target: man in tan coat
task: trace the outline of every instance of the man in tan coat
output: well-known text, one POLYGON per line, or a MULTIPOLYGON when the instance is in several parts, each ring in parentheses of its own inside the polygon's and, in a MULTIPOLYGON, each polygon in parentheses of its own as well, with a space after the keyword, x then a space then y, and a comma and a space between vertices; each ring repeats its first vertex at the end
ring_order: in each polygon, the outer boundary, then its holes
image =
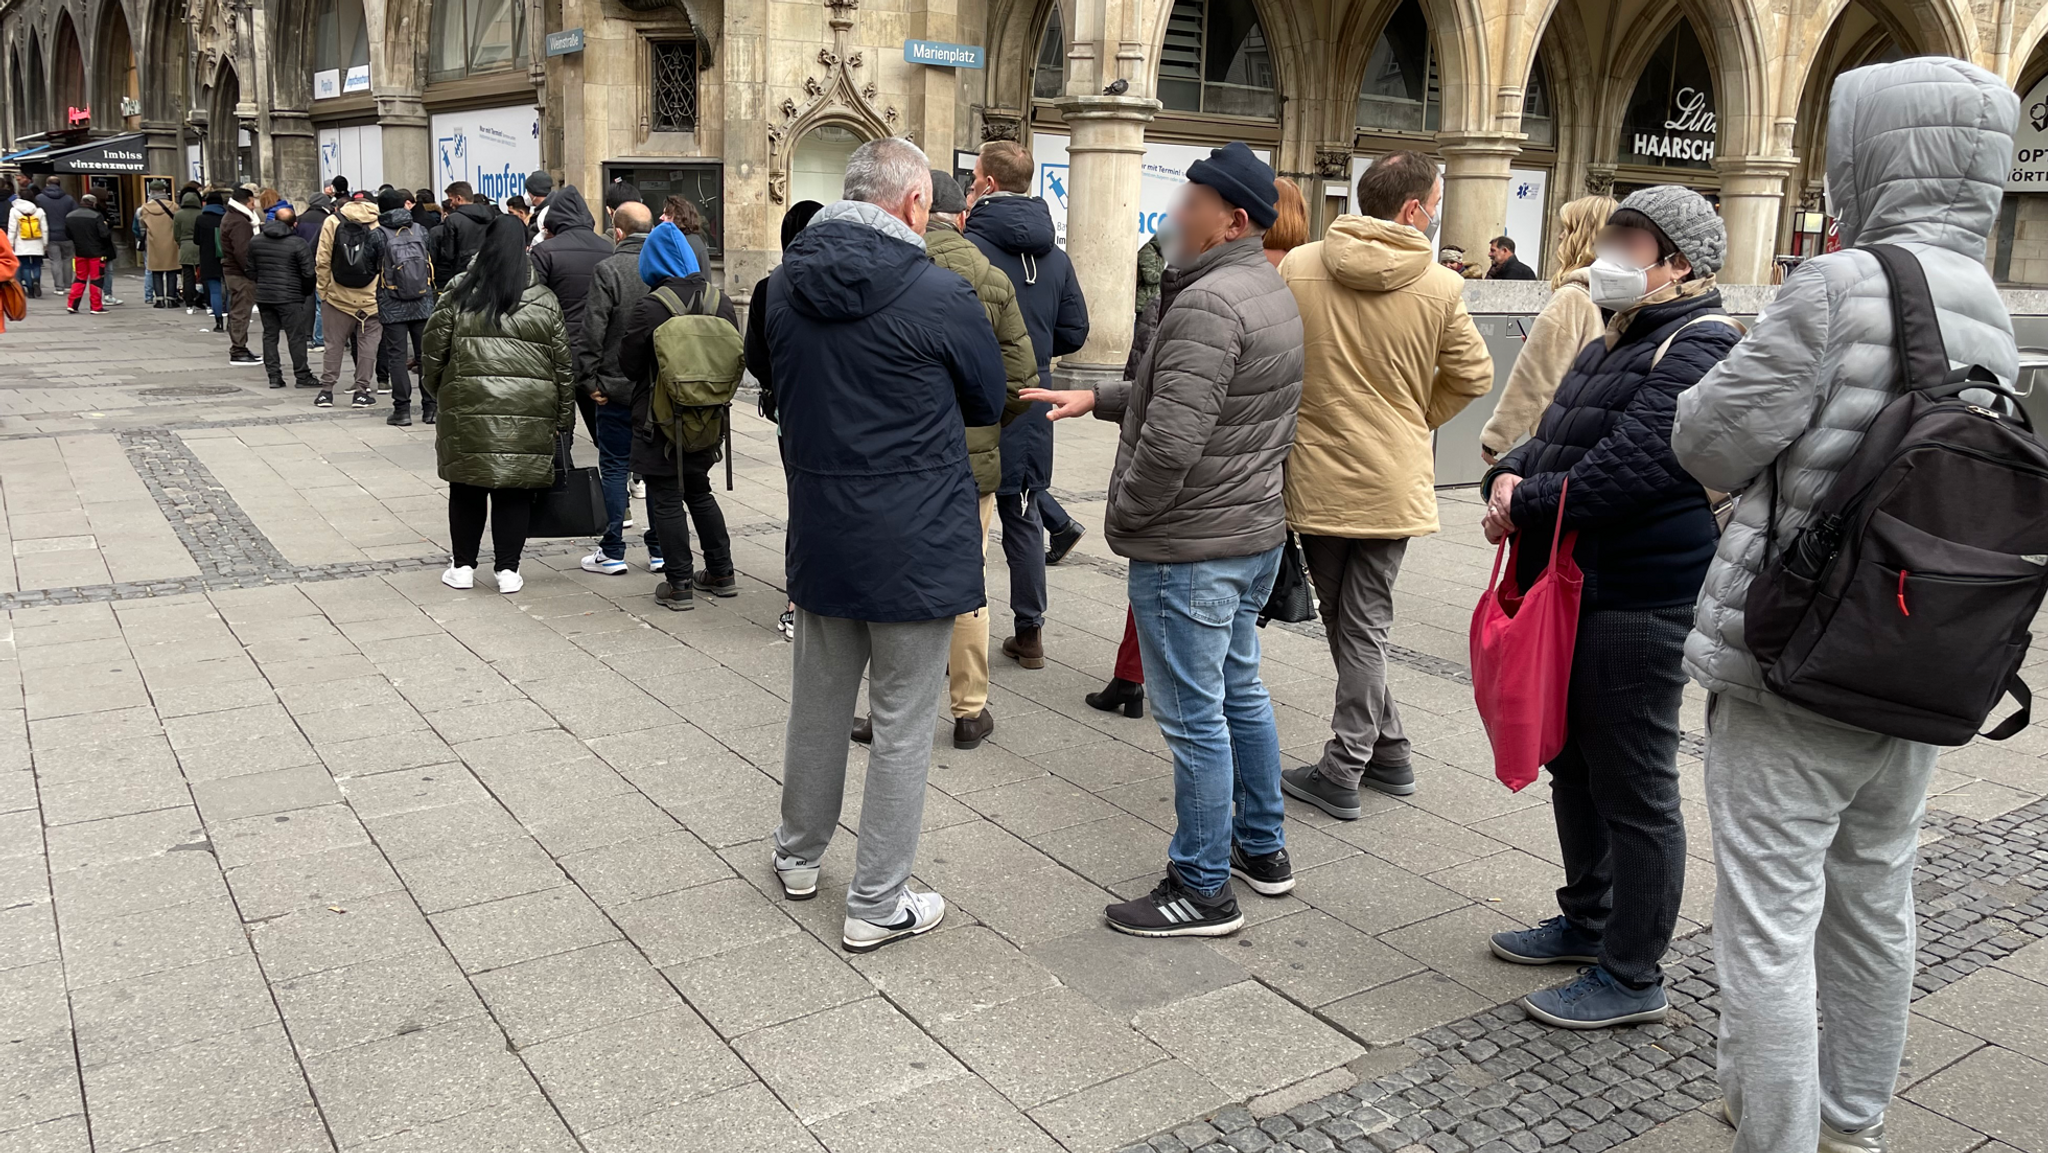
POLYGON ((1342 820, 1360 816, 1359 785, 1402 796, 1416 791, 1409 749, 1385 675, 1393 588, 1408 539, 1438 531, 1431 434, 1493 385, 1492 360, 1462 300, 1463 279, 1431 258, 1443 187, 1434 161, 1415 152, 1396 152, 1377 159, 1359 178, 1358 203, 1364 215, 1341 215, 1323 240, 1295 248, 1279 266, 1302 314, 1306 355, 1298 431, 1287 469, 1285 494, 1288 526, 1300 535, 1338 675, 1332 735, 1318 764, 1285 771, 1282 789, 1342 820))

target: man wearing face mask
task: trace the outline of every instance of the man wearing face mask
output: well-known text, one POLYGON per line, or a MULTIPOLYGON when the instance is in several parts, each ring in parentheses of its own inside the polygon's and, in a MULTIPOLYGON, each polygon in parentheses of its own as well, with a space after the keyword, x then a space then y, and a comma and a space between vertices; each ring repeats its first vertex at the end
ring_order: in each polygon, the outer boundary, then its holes
POLYGON ((1684 886, 1686 854, 1676 762, 1684 678, 1681 659, 1692 608, 1718 536, 1706 492, 1672 455, 1671 430, 1676 398, 1730 352, 1742 332, 1724 313, 1715 280, 1727 244, 1724 226, 1707 200, 1689 189, 1669 185, 1640 190, 1624 200, 1598 235, 1588 291, 1608 320, 1603 336, 1587 345, 1566 372, 1532 439, 1507 454, 1483 479, 1488 540, 1520 534, 1514 553, 1519 587, 1530 588, 1546 566, 1556 522, 1578 534, 1574 557, 1585 576, 1567 704, 1568 741, 1547 766, 1566 884, 1557 893, 1561 914, 1531 929, 1494 934, 1490 948, 1501 960, 1524 965, 1589 964, 1577 978, 1522 998, 1529 1014, 1556 1027, 1595 1028, 1662 1020, 1668 1010, 1659 962, 1672 938, 1684 886))
POLYGON ((1307 343, 1301 433, 1286 474, 1287 520, 1300 535, 1337 671, 1333 731, 1318 762, 1283 774, 1283 789, 1342 821, 1360 817, 1360 786, 1402 796, 1416 791, 1411 753, 1386 676, 1393 587, 1408 539, 1438 531, 1431 433, 1492 387, 1493 363, 1463 301, 1461 276, 1431 260, 1443 187, 1434 161, 1416 152, 1396 152, 1375 160, 1357 182, 1361 215, 1340 215, 1323 240, 1293 249, 1278 269, 1300 307, 1307 343))
POLYGON ((1024 390, 1024 399, 1051 401, 1053 420, 1093 413, 1122 425, 1105 520, 1105 539, 1130 561, 1129 597, 1156 718, 1174 756, 1177 829, 1168 848, 1167 875, 1150 894, 1106 909, 1110 928, 1140 936, 1224 936, 1245 922, 1230 885, 1234 873, 1262 895, 1280 896, 1295 886, 1283 838, 1278 741, 1269 696, 1259 676, 1260 647, 1255 622, 1275 579, 1286 528, 1281 486, 1301 395, 1303 327, 1293 299, 1263 252, 1263 233, 1277 219, 1275 175, 1245 144, 1233 142, 1192 165, 1172 213, 1156 335, 1134 378, 1084 391, 1024 390))

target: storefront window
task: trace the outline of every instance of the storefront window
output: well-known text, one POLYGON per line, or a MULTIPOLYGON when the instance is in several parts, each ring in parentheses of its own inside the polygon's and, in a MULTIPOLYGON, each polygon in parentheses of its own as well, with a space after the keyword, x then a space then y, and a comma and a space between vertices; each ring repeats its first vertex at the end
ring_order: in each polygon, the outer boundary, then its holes
POLYGON ((1369 58, 1359 92, 1357 122, 1362 131, 1435 132, 1440 124, 1440 94, 1437 66, 1430 29, 1417 0, 1406 0, 1390 17, 1369 58))
POLYGON ((437 0, 432 16, 430 78, 434 80, 455 79, 464 75, 510 69, 526 63, 525 7, 521 0, 437 0))
POLYGON ((318 10, 315 25, 315 71, 348 70, 369 65, 370 60, 367 25, 361 0, 323 0, 318 10))
POLYGON ((621 180, 631 183, 639 190, 645 203, 658 215, 671 197, 680 196, 695 205, 702 221, 707 249, 714 256, 723 256, 722 191, 723 165, 717 160, 660 162, 606 163, 603 170, 606 183, 621 180))
POLYGON ((1556 143, 1555 123, 1544 65, 1539 57, 1532 66, 1530 77, 1524 96, 1521 129, 1526 135, 1528 147, 1554 148, 1556 143))
POLYGON ((1689 22, 1682 20, 1645 65, 1624 115, 1618 156, 1622 164, 1699 169, 1710 169, 1715 147, 1716 121, 1712 68, 1689 22))
POLYGON ((1267 118, 1277 117, 1277 97, 1271 59, 1262 27, 1249 0, 1174 0, 1160 55, 1158 97, 1168 109, 1201 113, 1267 118))
POLYGON ((1051 99, 1062 95, 1064 87, 1064 64, 1066 56, 1066 45, 1059 8, 1055 5, 1051 12, 1041 42, 1034 74, 1033 93, 1034 98, 1051 99))

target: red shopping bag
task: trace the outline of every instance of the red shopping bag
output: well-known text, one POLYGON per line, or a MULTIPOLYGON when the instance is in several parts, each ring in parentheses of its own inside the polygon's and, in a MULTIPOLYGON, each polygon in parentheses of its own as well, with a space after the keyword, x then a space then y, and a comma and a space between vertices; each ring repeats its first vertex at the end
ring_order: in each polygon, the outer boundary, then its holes
POLYGON ((1567 701, 1584 576, 1572 557, 1578 533, 1562 533, 1563 503, 1569 481, 1562 490, 1548 568, 1526 593, 1516 590, 1516 567, 1510 560, 1502 576, 1503 561, 1510 558, 1510 543, 1523 547, 1521 533, 1500 544, 1488 590, 1474 610, 1470 635, 1470 665, 1476 704, 1493 750, 1497 777, 1515 792, 1536 780, 1540 767, 1561 752, 1567 733, 1567 701))

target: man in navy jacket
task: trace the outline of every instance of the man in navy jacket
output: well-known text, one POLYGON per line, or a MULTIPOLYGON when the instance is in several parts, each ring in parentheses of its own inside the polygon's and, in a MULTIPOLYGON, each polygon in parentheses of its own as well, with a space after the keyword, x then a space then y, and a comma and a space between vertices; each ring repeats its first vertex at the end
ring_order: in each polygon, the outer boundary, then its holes
MULTIPOLYGON (((1046 202, 1028 194, 1036 166, 1030 153, 1014 141, 995 141, 982 146, 969 195, 970 212, 962 232, 1012 281, 1038 361, 1036 368, 1042 387, 1053 388, 1049 360, 1080 350, 1090 332, 1087 307, 1068 256, 1055 245, 1055 233, 1046 202)), ((1067 554, 1083 530, 1047 495, 1053 456, 1053 429, 1041 404, 1006 426, 1001 437, 1002 480, 996 494, 1005 554, 1010 569, 1015 635, 1004 642, 1003 652, 1025 668, 1040 669, 1045 664, 1041 633, 1047 602, 1045 533, 1053 532, 1054 560, 1067 554)))
POLYGON ((844 199, 823 209, 794 241, 753 306, 762 309, 788 485, 787 584, 795 609, 795 650, 780 824, 772 863, 791 900, 815 896, 820 862, 839 819, 851 726, 863 671, 867 671, 873 734, 842 944, 850 952, 864 952, 935 927, 945 912, 942 898, 906 888, 916 854, 932 744, 955 616, 986 604, 977 491, 966 448, 965 427, 999 423, 1007 393, 1001 349, 968 281, 933 264, 922 243, 931 200, 930 163, 909 140, 887 138, 863 144, 848 161, 844 199))

